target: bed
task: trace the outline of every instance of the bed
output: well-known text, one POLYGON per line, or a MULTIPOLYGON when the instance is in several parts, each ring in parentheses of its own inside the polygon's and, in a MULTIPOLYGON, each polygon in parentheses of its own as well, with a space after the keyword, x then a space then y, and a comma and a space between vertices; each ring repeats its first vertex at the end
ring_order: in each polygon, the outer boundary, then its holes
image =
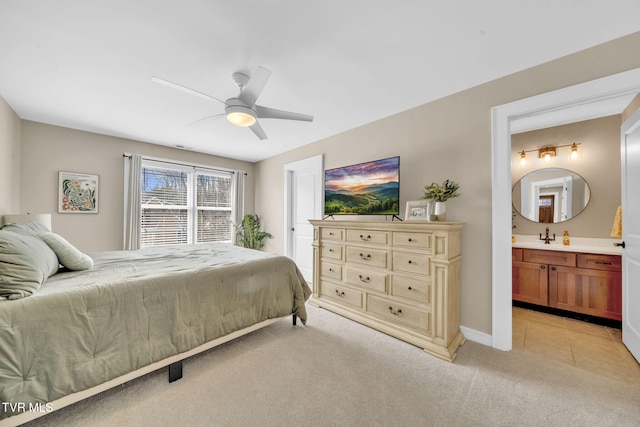
POLYGON ((61 237, 35 226, 14 225, 0 230, 0 409, 0 427, 27 421, 162 367, 169 366, 170 381, 180 377, 183 359, 290 315, 306 323, 305 303, 311 291, 293 261, 286 257, 238 247, 227 243, 216 243, 83 254, 71 246, 61 237), (21 252, 6 242, 16 238, 39 248, 30 250, 21 268, 27 268, 29 262, 46 264, 38 273, 44 277, 38 287, 38 277, 29 283, 16 286, 15 267, 19 263, 12 252, 21 252), (41 245, 32 239, 39 239, 55 253, 57 265, 52 267, 42 260, 54 261, 41 245))

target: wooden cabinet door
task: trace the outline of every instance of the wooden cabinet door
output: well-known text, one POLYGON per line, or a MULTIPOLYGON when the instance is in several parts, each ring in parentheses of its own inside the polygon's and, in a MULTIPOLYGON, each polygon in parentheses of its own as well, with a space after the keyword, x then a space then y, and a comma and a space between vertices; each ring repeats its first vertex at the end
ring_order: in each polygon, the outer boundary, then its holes
POLYGON ((512 299, 514 300, 541 305, 547 305, 548 301, 548 265, 535 263, 514 261, 512 263, 512 299))
POLYGON ((549 266, 549 306, 560 309, 622 321, 621 272, 558 266, 549 266))

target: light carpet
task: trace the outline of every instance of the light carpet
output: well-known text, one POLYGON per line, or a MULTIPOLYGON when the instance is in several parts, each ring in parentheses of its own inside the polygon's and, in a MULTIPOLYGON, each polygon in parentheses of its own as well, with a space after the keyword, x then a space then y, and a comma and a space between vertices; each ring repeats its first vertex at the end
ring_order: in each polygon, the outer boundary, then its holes
POLYGON ((520 351, 502 352, 470 341, 459 349, 456 362, 449 363, 429 355, 418 348, 322 309, 308 305, 309 319, 307 326, 295 326, 287 319, 186 360, 184 364, 184 378, 169 384, 165 368, 33 421, 27 426, 106 426, 489 426, 640 426, 640 387, 612 380, 520 351))

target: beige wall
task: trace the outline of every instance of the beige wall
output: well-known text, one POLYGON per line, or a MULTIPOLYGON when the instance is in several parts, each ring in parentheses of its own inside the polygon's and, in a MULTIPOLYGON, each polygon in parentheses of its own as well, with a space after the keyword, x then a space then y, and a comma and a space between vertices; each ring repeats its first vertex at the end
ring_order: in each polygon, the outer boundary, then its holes
POLYGON ((640 32, 461 92, 416 108, 260 162, 256 166, 256 211, 260 214, 265 226, 275 237, 267 243, 266 250, 282 253, 284 244, 283 215, 283 168, 285 164, 323 153, 326 168, 396 155, 401 157, 401 207, 406 201, 421 198, 423 185, 448 178, 460 182, 462 195, 448 202, 448 219, 467 223, 463 231, 463 256, 461 286, 461 325, 479 331, 491 334, 491 264, 491 172, 491 107, 624 71, 640 67, 640 56, 631 53, 640 51, 640 32))
MULTIPOLYGON (((591 197, 589 204, 584 211, 571 220, 550 226, 550 232, 559 235, 566 229, 572 237, 583 237, 611 238, 610 233, 616 211, 621 202, 620 130, 621 124, 621 115, 616 115, 603 118, 575 123, 567 125, 512 135, 512 186, 523 176, 535 170, 551 167, 569 169, 583 177, 590 187, 591 197), (535 152, 527 153, 528 161, 525 167, 519 165, 519 152, 523 150, 539 149, 548 146, 566 145, 575 142, 580 143, 579 148, 580 155, 579 159, 572 161, 568 159, 569 147, 557 148, 557 155, 550 164, 544 164, 535 152)), ((514 223, 516 227, 513 234, 530 234, 537 235, 544 232, 544 226, 517 215, 514 223)))
POLYGON ((0 215, 14 213, 19 211, 20 196, 21 142, 21 121, 18 116, 4 100, 0 96, 0 182, 3 186, 0 190, 0 215))
POLYGON ((20 212, 51 213, 53 231, 63 236, 84 252, 92 252, 122 249, 124 168, 123 157, 124 152, 246 171, 246 211, 252 212, 254 196, 254 164, 242 161, 208 155, 130 140, 85 132, 28 121, 22 121, 22 163, 20 212), (99 174, 99 214, 57 214, 57 184, 59 171, 99 174))

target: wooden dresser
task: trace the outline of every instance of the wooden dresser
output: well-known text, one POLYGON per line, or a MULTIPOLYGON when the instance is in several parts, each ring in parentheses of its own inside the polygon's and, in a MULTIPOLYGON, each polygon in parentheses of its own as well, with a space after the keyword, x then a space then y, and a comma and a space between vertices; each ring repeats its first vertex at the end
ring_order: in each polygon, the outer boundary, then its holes
POLYGON ((622 320, 621 256, 615 255, 532 249, 512 248, 512 300, 520 301, 614 320, 622 320))
POLYGON ((458 347, 465 341, 459 327, 459 317, 461 247, 460 236, 463 223, 318 220, 312 220, 314 235, 313 295, 310 303, 334 312, 422 348, 427 352, 448 361, 453 361, 458 347))

